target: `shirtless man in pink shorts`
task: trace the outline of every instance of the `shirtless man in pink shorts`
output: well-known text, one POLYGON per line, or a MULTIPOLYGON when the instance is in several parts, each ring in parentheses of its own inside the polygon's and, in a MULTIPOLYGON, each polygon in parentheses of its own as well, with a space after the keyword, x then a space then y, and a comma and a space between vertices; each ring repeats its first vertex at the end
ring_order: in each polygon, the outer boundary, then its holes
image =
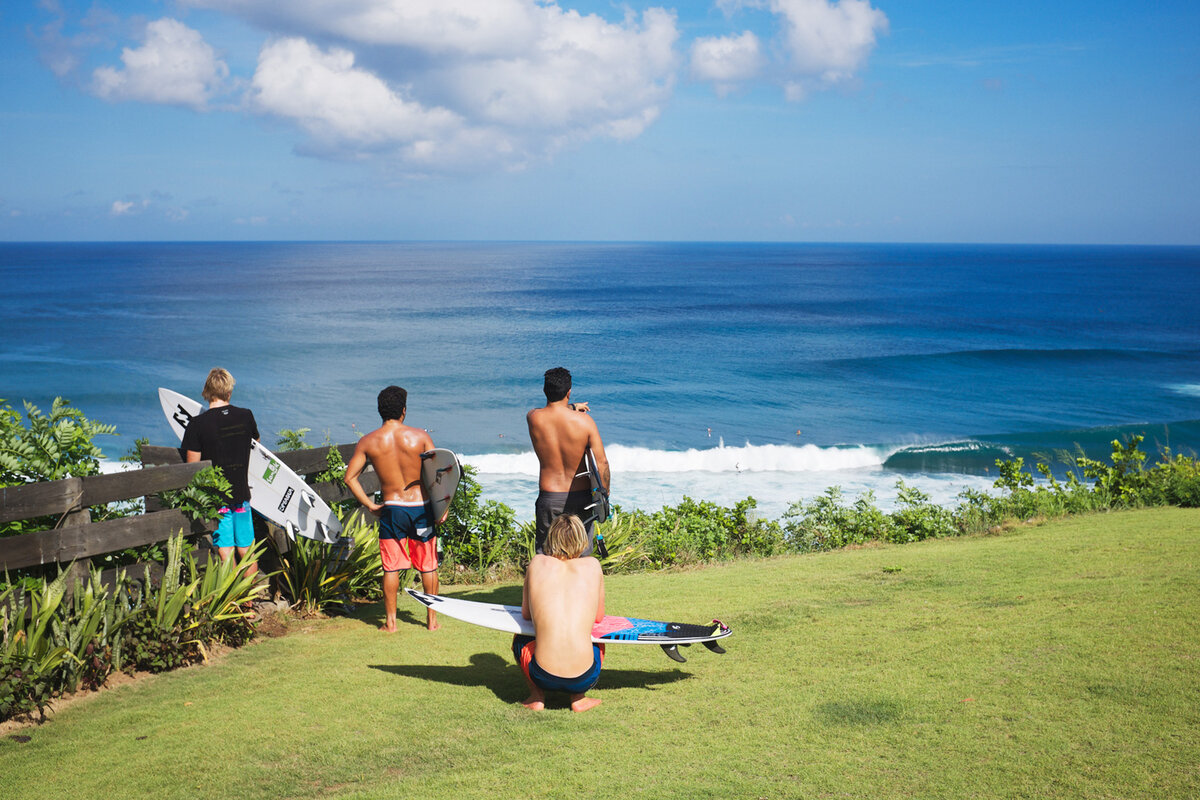
MULTIPOLYGON (((347 466, 345 482, 358 501, 379 517, 379 542, 383 566, 383 589, 386 615, 382 630, 395 633, 399 572, 412 567, 420 573, 424 592, 437 595, 439 589, 437 543, 431 509, 420 481, 421 454, 435 448, 431 438, 426 430, 405 425, 407 393, 400 387, 390 386, 379 392, 378 409, 383 423, 381 427, 361 438, 347 466), (374 502, 363 489, 358 478, 369 460, 381 483, 382 505, 374 502)), ((441 627, 431 607, 427 612, 427 628, 432 631, 441 627)))

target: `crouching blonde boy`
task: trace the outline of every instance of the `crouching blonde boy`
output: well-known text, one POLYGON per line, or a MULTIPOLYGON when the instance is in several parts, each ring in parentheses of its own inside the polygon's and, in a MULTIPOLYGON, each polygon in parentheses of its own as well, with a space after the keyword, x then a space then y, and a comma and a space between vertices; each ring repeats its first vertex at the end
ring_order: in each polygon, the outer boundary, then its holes
POLYGON ((590 642, 593 624, 602 620, 605 612, 603 576, 599 561, 592 557, 580 557, 591 542, 582 523, 575 515, 561 515, 549 527, 543 554, 535 555, 526 572, 521 614, 534 622, 535 638, 517 634, 513 641, 513 652, 530 687, 530 695, 522 704, 533 710, 543 710, 546 690, 569 694, 572 711, 582 712, 601 704, 601 699, 587 697, 586 692, 596 685, 601 671, 604 647, 590 642))

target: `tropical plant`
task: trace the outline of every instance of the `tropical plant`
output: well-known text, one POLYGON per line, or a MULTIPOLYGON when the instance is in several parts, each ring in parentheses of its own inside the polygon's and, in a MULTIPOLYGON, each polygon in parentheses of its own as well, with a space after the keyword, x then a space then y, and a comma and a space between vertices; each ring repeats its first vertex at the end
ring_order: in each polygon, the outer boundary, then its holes
POLYGON ((145 569, 140 607, 123 628, 124 650, 129 659, 129 666, 154 672, 166 671, 199 660, 201 653, 192 634, 197 622, 191 618, 190 600, 198 584, 199 578, 186 583, 181 580, 183 540, 181 533, 169 538, 167 545, 167 559, 161 581, 157 587, 153 585, 149 565, 145 569))
POLYGON ((351 597, 361 599, 378 599, 382 592, 380 577, 382 570, 382 562, 378 542, 378 523, 368 514, 359 509, 343 518, 342 544, 335 551, 335 558, 345 563, 349 575, 346 590, 351 597))
MULTIPOLYGON (((70 406, 68 401, 56 396, 48 416, 32 403, 24 402, 26 422, 5 400, 0 399, 0 487, 98 474, 102 450, 92 441, 95 436, 113 434, 116 427, 87 419, 83 412, 70 406)), ((0 536, 54 527, 58 520, 54 516, 0 523, 0 536)))
POLYGON ((196 646, 203 658, 207 660, 206 642, 217 641, 232 646, 240 646, 253 638, 255 631, 253 623, 253 601, 261 595, 263 585, 258 575, 249 573, 242 565, 257 562, 263 547, 261 541, 255 543, 242 559, 218 559, 210 549, 204 569, 199 570, 192 555, 186 555, 186 564, 190 583, 195 586, 190 613, 196 646))
POLYGON ((310 428, 288 429, 280 429, 276 443, 277 449, 282 452, 306 449, 311 449, 311 446, 305 440, 305 436, 310 432, 310 428))
POLYGON ((57 671, 62 662, 71 657, 68 648, 54 643, 51 626, 64 596, 68 572, 63 572, 54 580, 46 583, 34 591, 18 592, 15 586, 0 593, 0 720, 37 711, 41 717, 57 691, 57 671))
MULTIPOLYGON (((267 539, 281 567, 276 574, 284 594, 296 610, 310 614, 322 612, 334 605, 344 603, 351 598, 351 585, 364 583, 365 571, 374 567, 378 570, 378 544, 374 546, 374 558, 370 555, 364 532, 360 526, 357 536, 350 534, 348 540, 340 544, 331 544, 300 536, 288 540, 288 547, 284 551, 274 537, 267 539)), ((374 579, 378 581, 378 571, 374 579)))
POLYGON ((603 523, 597 523, 595 527, 597 538, 602 536, 607 549, 607 556, 600 557, 602 568, 608 574, 637 571, 650 565, 651 559, 646 542, 646 527, 643 520, 631 514, 614 513, 603 523))
POLYGON ((185 488, 160 493, 160 498, 165 506, 182 510, 185 514, 194 520, 203 522, 218 518, 220 509, 228 505, 231 485, 218 466, 209 466, 197 472, 185 488))
POLYGON ((112 671, 121 667, 121 628, 132 612, 128 601, 129 583, 124 570, 118 570, 111 590, 102 583, 100 568, 90 568, 86 583, 76 579, 70 601, 62 603, 51 625, 54 643, 66 648, 72 657, 62 663, 60 684, 63 691, 72 692, 81 687, 96 690, 112 671))

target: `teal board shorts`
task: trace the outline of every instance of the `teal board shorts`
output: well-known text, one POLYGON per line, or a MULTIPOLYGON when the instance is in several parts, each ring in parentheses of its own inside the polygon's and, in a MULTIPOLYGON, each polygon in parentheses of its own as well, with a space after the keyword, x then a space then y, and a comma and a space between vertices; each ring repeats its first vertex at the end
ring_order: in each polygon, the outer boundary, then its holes
POLYGON ((212 535, 213 546, 217 548, 227 548, 232 547, 247 548, 254 544, 254 535, 252 513, 248 502, 235 509, 225 508, 221 509, 217 528, 212 535))

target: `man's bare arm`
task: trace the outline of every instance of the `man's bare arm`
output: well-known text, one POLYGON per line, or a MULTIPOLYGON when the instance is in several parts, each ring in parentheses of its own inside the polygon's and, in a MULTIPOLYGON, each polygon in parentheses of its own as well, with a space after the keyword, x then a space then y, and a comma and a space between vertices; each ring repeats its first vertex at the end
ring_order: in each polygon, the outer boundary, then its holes
POLYGON ((361 504, 374 514, 378 514, 382 507, 371 500, 360 484, 359 477, 367 463, 367 457, 360 441, 347 467, 345 477, 345 483, 357 500, 361 504))
POLYGON ((201 452, 188 450, 186 453, 186 463, 192 463, 197 462, 201 460, 201 452))

